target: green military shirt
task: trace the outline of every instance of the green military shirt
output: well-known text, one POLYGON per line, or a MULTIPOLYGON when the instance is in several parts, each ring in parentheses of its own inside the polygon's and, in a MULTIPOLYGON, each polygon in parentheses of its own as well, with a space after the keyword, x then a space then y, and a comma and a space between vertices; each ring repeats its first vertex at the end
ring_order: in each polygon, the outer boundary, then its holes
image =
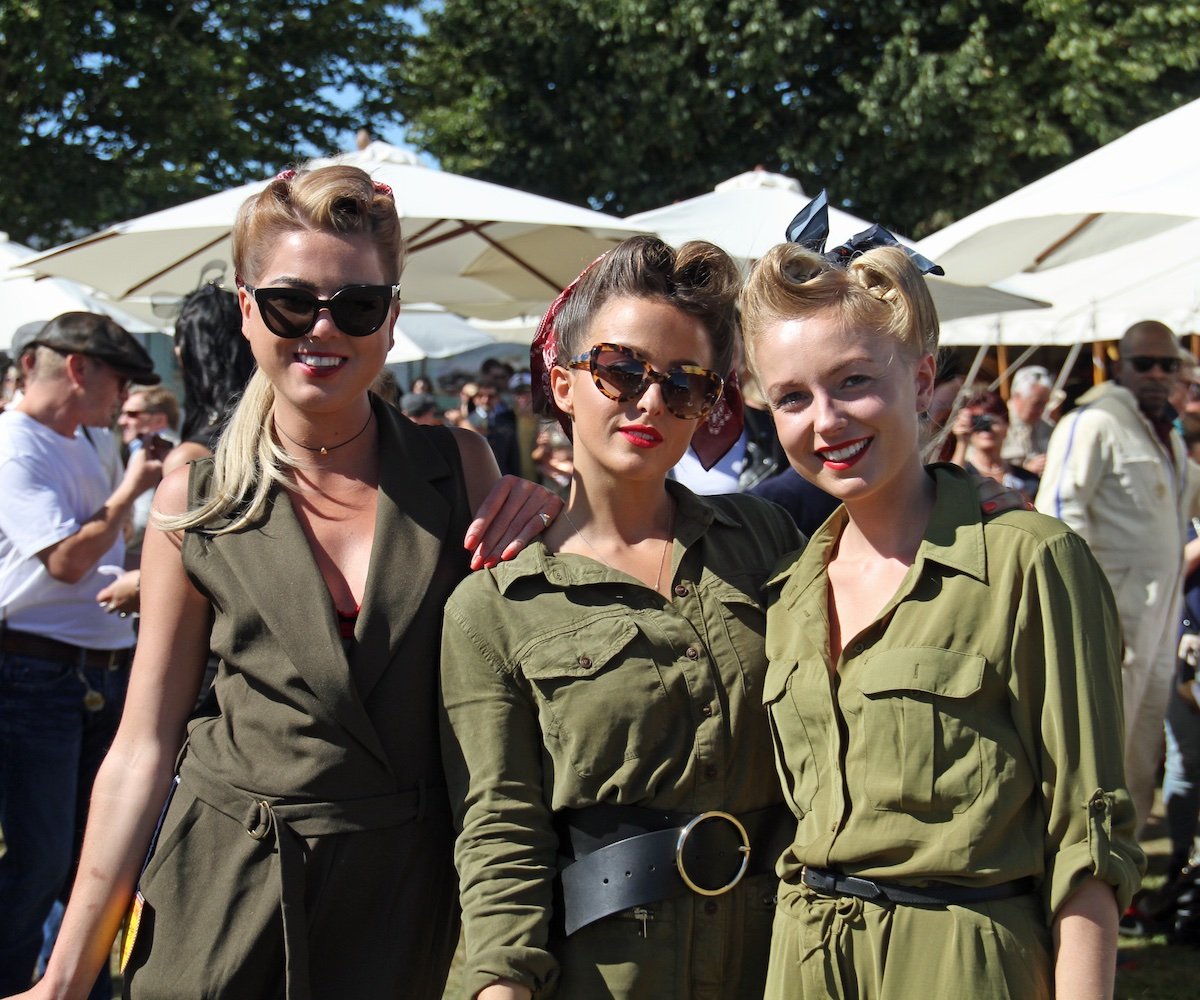
POLYGON ((697 497, 676 483, 667 483, 677 505, 670 600, 620 572, 578 554, 552 554, 537 541, 512 561, 464 580, 447 605, 443 636, 444 755, 460 834, 457 844, 466 949, 464 985, 468 997, 500 977, 529 985, 538 996, 588 997, 735 998, 761 993, 776 884, 771 874, 750 878, 721 898, 683 897, 603 919, 564 939, 551 923, 559 843, 553 813, 605 802, 695 812, 717 808, 738 814, 780 802, 761 693, 765 673, 763 584, 778 559, 801 542, 792 521, 777 507, 748 497, 697 497))
POLYGON ((1045 926, 1085 874, 1113 884, 1122 908, 1138 884, 1145 858, 1133 839, 1134 814, 1123 779, 1119 630, 1112 595, 1086 544, 1058 520, 1022 510, 981 518, 976 491, 962 470, 935 465, 936 503, 917 556, 897 592, 868 629, 847 639, 839 662, 830 663, 826 566, 847 520, 844 508, 834 514, 795 561, 772 581, 777 593, 768 615, 768 679, 764 690, 786 799, 798 822, 795 841, 780 860, 780 908, 805 920, 800 872, 805 864, 881 880, 918 884, 931 880, 984 887, 1032 875, 1039 882, 1045 926))

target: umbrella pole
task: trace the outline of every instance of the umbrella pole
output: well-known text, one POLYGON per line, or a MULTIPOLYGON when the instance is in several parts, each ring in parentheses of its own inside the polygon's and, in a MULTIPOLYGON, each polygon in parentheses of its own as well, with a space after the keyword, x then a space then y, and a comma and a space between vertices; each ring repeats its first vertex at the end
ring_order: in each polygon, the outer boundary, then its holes
POLYGON ((997 354, 997 381, 1002 399, 1007 402, 1009 395, 1009 388, 1007 374, 1009 366, 1008 359, 1007 345, 1003 343, 998 343, 996 348, 997 354))

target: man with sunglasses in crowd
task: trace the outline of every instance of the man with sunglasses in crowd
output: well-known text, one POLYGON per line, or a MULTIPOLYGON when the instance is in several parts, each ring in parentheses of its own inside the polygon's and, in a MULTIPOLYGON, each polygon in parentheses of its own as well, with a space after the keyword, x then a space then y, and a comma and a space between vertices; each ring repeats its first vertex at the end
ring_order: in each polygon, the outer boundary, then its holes
POLYGON ((124 698, 134 634, 130 620, 106 614, 95 596, 109 581, 100 568, 123 564, 123 528, 136 497, 159 482, 166 447, 147 446, 134 456, 116 488, 89 427, 110 427, 132 382, 147 386, 159 382, 148 353, 123 329, 105 315, 66 313, 46 324, 20 355, 27 386, 20 402, 0 415, 0 822, 7 850, 0 858, 0 996, 28 988, 42 940, 42 923, 69 879, 93 777, 116 729, 124 698))
POLYGON ((1125 643, 1123 670, 1126 780, 1138 814, 1139 830, 1143 829, 1152 806, 1163 745, 1163 725, 1175 667, 1185 536, 1184 519, 1189 464, 1167 401, 1181 368, 1180 346, 1171 329, 1158 321, 1142 321, 1129 328, 1120 340, 1113 381, 1093 388, 1080 398, 1078 407, 1057 424, 1051 436, 1036 505, 1039 510, 1062 519, 1087 540, 1114 590, 1125 643))

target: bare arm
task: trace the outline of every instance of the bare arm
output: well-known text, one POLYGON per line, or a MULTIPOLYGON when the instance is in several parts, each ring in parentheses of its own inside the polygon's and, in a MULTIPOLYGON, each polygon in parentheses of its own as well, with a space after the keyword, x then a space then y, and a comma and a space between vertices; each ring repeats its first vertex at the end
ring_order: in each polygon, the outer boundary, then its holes
MULTIPOLYGON (((208 653, 211 612, 208 602, 190 583, 183 568, 178 539, 150 525, 147 529, 143 553, 142 624, 125 706, 117 736, 96 778, 78 875, 47 972, 30 996, 62 998, 86 997, 100 967, 105 962, 138 878, 140 867, 173 774, 175 758, 183 738, 185 723, 197 695, 208 653)), ((167 513, 181 513, 186 507, 187 472, 167 478, 156 495, 156 507, 167 513)))
POLYGON ((92 569, 116 541, 123 530, 131 508, 137 497, 157 484, 162 474, 161 454, 148 445, 135 453, 131 459, 121 482, 102 507, 97 511, 72 535, 42 550, 37 555, 53 578, 69 584, 77 583, 92 569))
POLYGON ((1055 951, 1055 995, 1060 1000, 1111 1000, 1114 992, 1118 914, 1116 900, 1111 886, 1089 875, 1065 901, 1055 918, 1053 928, 1055 951))
POLYGON ((475 569, 514 557, 528 542, 544 530, 548 523, 540 515, 544 512, 552 522, 563 506, 561 499, 540 485, 514 476, 500 477, 498 467, 486 439, 473 431, 455 430, 454 435, 460 451, 468 493, 468 499, 476 513, 464 540, 464 547, 472 552, 471 568, 475 569))
POLYGON ((502 980, 483 989, 477 995, 477 1000, 531 1000, 532 994, 529 988, 506 980, 502 980))

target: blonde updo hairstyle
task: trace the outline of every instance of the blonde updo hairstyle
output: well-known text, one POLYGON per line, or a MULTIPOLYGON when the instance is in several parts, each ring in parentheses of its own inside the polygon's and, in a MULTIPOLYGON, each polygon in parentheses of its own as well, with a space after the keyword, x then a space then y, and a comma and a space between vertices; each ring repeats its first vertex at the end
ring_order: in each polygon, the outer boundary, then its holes
MULTIPOLYGON (((403 261, 402 232, 391 192, 376 187, 369 174, 356 167, 340 165, 282 174, 240 206, 232 234, 232 257, 238 278, 256 286, 281 239, 294 232, 322 232, 366 236, 374 243, 388 284, 399 282, 403 261)), ((273 484, 292 486, 291 468, 298 464, 283 448, 275 436, 271 417, 275 392, 268 378, 256 369, 216 448, 211 495, 200 506, 178 517, 158 519, 164 530, 200 529, 219 519, 229 522, 211 531, 214 535, 234 532, 255 522, 264 514, 273 484)))
POLYGON ((875 247, 852 259, 845 268, 793 242, 775 246, 755 264, 740 296, 741 319, 749 363, 756 375, 754 343, 770 325, 830 311, 837 313, 843 328, 872 330, 895 341, 913 359, 926 354, 936 355, 939 333, 937 314, 924 278, 905 252, 897 247, 875 247))
POLYGON ((627 297, 662 301, 699 320, 707 332, 713 355, 712 368, 722 375, 728 375, 736 349, 738 333, 736 306, 740 275, 732 259, 720 247, 699 240, 686 243, 676 250, 653 236, 634 236, 622 242, 588 270, 564 304, 554 323, 560 366, 584 352, 589 345, 591 325, 597 313, 611 300, 627 297))

